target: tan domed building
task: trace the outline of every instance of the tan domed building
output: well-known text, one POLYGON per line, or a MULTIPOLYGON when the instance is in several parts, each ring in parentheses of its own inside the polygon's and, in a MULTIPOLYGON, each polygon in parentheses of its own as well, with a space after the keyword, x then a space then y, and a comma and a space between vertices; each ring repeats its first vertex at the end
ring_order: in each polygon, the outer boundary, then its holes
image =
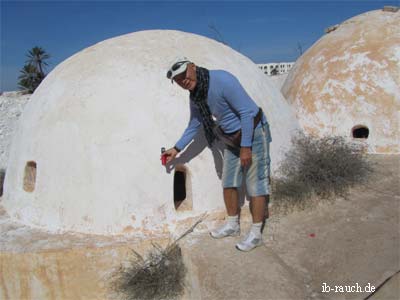
POLYGON ((400 69, 400 11, 375 10, 357 16, 329 29, 326 34, 315 43, 297 62, 282 87, 282 93, 294 107, 299 121, 305 132, 319 136, 334 135, 341 135, 366 143, 369 153, 399 153, 400 69))

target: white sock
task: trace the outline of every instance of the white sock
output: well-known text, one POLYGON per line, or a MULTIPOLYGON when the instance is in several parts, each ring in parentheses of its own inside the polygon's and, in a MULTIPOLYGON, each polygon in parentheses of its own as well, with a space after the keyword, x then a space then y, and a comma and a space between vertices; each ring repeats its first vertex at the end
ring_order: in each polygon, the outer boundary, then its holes
POLYGON ((227 216, 227 222, 231 227, 236 228, 238 225, 239 227, 239 216, 237 215, 235 216, 227 216))
POLYGON ((253 234, 257 236, 261 236, 261 232, 262 222, 258 222, 260 223, 253 223, 250 230, 253 234))

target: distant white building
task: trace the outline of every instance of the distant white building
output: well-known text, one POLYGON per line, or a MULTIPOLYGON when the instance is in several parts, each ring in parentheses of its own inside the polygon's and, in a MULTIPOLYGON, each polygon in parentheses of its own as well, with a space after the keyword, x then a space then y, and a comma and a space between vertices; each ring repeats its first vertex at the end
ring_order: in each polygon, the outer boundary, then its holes
POLYGON ((284 74, 289 72, 293 66, 294 64, 294 62, 281 62, 279 63, 273 63, 261 64, 257 64, 260 69, 266 74, 272 76, 270 75, 284 74))

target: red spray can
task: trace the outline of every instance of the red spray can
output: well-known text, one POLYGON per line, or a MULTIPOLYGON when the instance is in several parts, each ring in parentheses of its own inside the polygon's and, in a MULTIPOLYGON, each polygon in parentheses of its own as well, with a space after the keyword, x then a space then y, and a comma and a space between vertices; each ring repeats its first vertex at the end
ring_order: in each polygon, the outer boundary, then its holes
POLYGON ((163 147, 161 149, 161 157, 162 165, 165 166, 166 164, 167 159, 167 155, 166 155, 163 153, 167 150, 163 147))

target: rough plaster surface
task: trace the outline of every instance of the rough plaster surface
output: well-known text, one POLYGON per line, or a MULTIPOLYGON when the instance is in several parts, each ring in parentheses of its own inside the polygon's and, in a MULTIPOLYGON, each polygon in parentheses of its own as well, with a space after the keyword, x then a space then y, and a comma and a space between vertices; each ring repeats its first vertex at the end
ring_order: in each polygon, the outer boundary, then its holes
POLYGON ((0 95, 0 169, 6 169, 9 155, 9 150, 16 125, 23 110, 25 106, 28 102, 30 97, 30 94, 23 95, 21 92, 5 92, 0 95))
POLYGON ((314 44, 295 64, 282 88, 283 95, 296 108, 298 120, 306 132, 320 136, 327 135, 342 135, 350 138, 352 128, 357 125, 363 125, 369 128, 370 133, 367 141, 368 151, 372 153, 400 153, 399 143, 400 77, 400 12, 387 12, 376 10, 359 15, 344 22, 334 31, 325 35, 314 44))
POLYGON ((263 107, 269 121, 272 135, 271 153, 273 169, 277 166, 289 144, 292 132, 299 127, 290 107, 279 91, 273 86, 250 60, 225 45, 201 36, 177 31, 154 30, 133 33, 106 40, 83 50, 64 61, 49 74, 32 96, 22 115, 10 152, 9 164, 4 185, 4 207, 13 219, 33 227, 38 227, 53 231, 71 231, 104 234, 171 232, 180 221, 197 216, 207 211, 223 211, 222 190, 220 180, 222 165, 221 145, 208 150, 202 131, 172 165, 162 168, 159 158, 161 146, 170 147, 177 141, 185 128, 189 117, 188 93, 166 79, 166 70, 176 57, 185 55, 199 65, 212 69, 225 69, 236 75, 253 99, 263 107), (173 169, 176 164, 184 164, 187 168, 187 192, 193 204, 192 211, 175 212, 173 201, 173 169), (29 193, 23 190, 24 169, 27 162, 33 160, 37 165, 35 190, 29 193))

